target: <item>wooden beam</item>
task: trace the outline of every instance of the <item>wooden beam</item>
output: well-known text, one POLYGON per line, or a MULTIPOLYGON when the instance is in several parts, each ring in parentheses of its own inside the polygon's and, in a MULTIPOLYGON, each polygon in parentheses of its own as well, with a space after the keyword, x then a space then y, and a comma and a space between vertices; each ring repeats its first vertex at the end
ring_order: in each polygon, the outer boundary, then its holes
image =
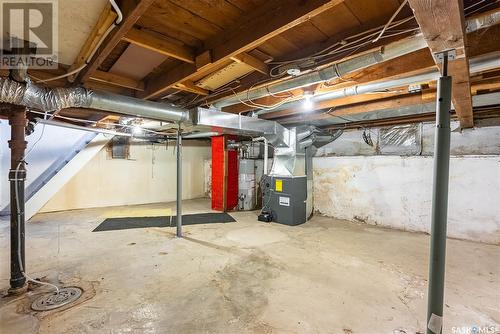
MULTIPOLYGON (((111 5, 108 3, 102 12, 96 24, 87 38, 85 42, 75 60, 68 70, 70 72, 82 66, 86 61, 106 31, 112 23, 116 20, 117 14, 111 9, 111 5)), ((68 82, 73 82, 78 74, 75 74, 68 77, 68 82)))
POLYGON ((200 95, 204 95, 205 96, 209 94, 209 91, 200 87, 196 86, 192 81, 188 80, 181 83, 175 84, 174 88, 185 91, 193 93, 200 95))
POLYGON ((243 63, 249 66, 255 70, 263 74, 268 75, 268 66, 264 62, 257 58, 247 53, 241 53, 241 54, 231 57, 232 60, 239 63, 243 63))
MULTIPOLYGON (((270 0, 247 15, 240 21, 204 43, 206 49, 211 51, 211 62, 203 67, 202 73, 207 73, 212 69, 222 64, 232 57, 255 48, 266 41, 299 24, 304 22, 344 1, 342 0, 290 0, 286 1, 278 0, 270 0)), ((160 73, 146 81, 146 92, 140 96, 146 98, 156 97, 177 83, 187 80, 200 73, 196 67, 190 64, 182 64, 167 73, 160 73)))
POLYGON ((146 31, 133 28, 122 38, 126 41, 139 46, 188 63, 194 63, 194 54, 193 50, 186 46, 164 38, 162 38, 153 33, 146 31))
POLYGON ((413 10, 416 19, 427 42, 429 48, 433 54, 447 50, 454 49, 456 53, 456 59, 449 62, 448 75, 452 76, 452 101, 462 128, 473 127, 472 97, 471 99, 469 64, 466 46, 465 23, 463 4, 463 0, 409 0, 409 3, 413 10))
MULTIPOLYGON (((344 97, 339 99, 333 100, 322 101, 318 103, 315 103, 312 110, 318 110, 330 108, 335 108, 348 105, 372 101, 379 100, 391 97, 396 97, 403 94, 400 92, 396 91, 394 92, 386 92, 374 94, 367 94, 344 97)), ((294 115, 298 113, 303 113, 302 109, 300 111, 292 109, 286 109, 278 111, 271 112, 261 115, 261 118, 268 119, 272 119, 284 117, 294 115)))
MULTIPOLYGON (((370 83, 378 81, 383 81, 400 78, 415 74, 419 74, 436 66, 428 47, 400 57, 353 72, 345 75, 340 79, 331 81, 326 85, 321 85, 315 90, 316 94, 321 94, 329 91, 352 86, 358 84, 370 83)), ((492 27, 474 32, 467 35, 468 41, 470 46, 469 57, 478 57, 487 54, 497 54, 500 50, 500 24, 492 27)), ((298 109, 287 109, 279 111, 271 112, 261 116, 265 118, 272 118, 288 116, 303 112, 298 109)), ((323 109, 345 104, 343 99, 338 99, 334 100, 317 103, 313 106, 313 110, 323 109)), ((231 106, 224 107, 223 111, 236 113, 250 111, 256 109, 239 103, 231 106)), ((283 98, 268 96, 254 101, 264 105, 272 105, 280 102, 283 98)), ((296 96, 290 99, 295 100, 300 97, 302 89, 293 90, 286 92, 296 96)), ((286 94, 279 94, 285 97, 286 94)), ((351 97, 353 100, 358 98, 351 97)))
POLYGON ((104 41, 90 62, 78 75, 76 81, 81 82, 88 80, 91 76, 99 67, 126 34, 133 26, 140 17, 149 7, 155 0, 124 0, 119 3, 123 16, 123 20, 108 36, 104 41))
POLYGON ((90 79, 94 81, 104 82, 116 86, 128 88, 139 91, 144 91, 144 84, 134 79, 111 73, 97 70, 91 75, 90 79))
MULTIPOLYGON (((283 124, 293 124, 307 121, 322 120, 337 116, 345 116, 362 113, 379 111, 381 110, 401 108, 414 105, 434 102, 436 98, 436 88, 424 89, 421 93, 414 93, 385 98, 383 93, 379 99, 373 100, 370 98, 370 94, 358 95, 358 103, 347 105, 342 105, 332 106, 332 110, 326 112, 308 113, 302 113, 278 120, 283 124), (365 102, 361 102, 363 96, 367 97, 365 102)), ((472 86, 473 95, 476 95, 479 90, 500 90, 500 80, 496 78, 489 80, 485 80, 473 83, 472 86)))
POLYGON ((377 100, 360 103, 333 108, 333 106, 331 111, 315 113, 314 114, 306 113, 299 114, 294 116, 285 118, 279 122, 283 124, 292 124, 307 121, 313 121, 329 119, 336 116, 346 116, 361 113, 387 109, 393 109, 411 105, 420 104, 433 101, 432 98, 436 95, 416 93, 417 94, 407 94, 391 98, 385 98, 377 100))

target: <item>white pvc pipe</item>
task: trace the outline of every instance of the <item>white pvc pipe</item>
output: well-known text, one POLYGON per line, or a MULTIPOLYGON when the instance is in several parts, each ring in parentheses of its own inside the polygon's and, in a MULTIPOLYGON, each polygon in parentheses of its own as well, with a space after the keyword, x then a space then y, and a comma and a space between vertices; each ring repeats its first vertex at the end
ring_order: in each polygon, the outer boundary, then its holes
POLYGON ((267 175, 268 173, 268 142, 267 138, 263 137, 257 137, 252 139, 253 142, 262 141, 264 142, 264 170, 263 175, 267 175))

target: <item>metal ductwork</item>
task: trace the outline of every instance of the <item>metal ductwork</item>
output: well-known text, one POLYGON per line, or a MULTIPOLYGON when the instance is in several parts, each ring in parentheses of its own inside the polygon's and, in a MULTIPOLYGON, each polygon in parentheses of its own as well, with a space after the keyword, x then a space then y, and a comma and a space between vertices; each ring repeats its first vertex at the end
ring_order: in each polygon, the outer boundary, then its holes
MULTIPOLYGON (((316 95, 311 98, 312 103, 337 99, 345 97, 375 92, 398 87, 406 86, 411 84, 422 83, 436 80, 441 75, 437 69, 432 69, 420 74, 392 80, 357 85, 331 91, 320 95, 316 95)), ((472 74, 500 67, 500 58, 496 55, 487 57, 471 59, 470 62, 470 73, 472 74)), ((285 103, 271 110, 261 110, 256 114, 263 114, 288 109, 300 108, 302 103, 301 101, 295 101, 291 102, 285 103)))
MULTIPOLYGON (((333 65, 317 71, 308 73, 291 79, 286 81, 268 85, 264 87, 242 92, 222 99, 212 105, 217 108, 221 108, 248 100, 253 100, 267 96, 282 93, 291 90, 309 86, 319 83, 341 78, 346 74, 396 58, 427 47, 427 43, 421 34, 418 34, 409 38, 391 43, 376 50, 365 53, 337 63, 333 65)), ((467 20, 466 25, 466 32, 469 33, 495 25, 500 23, 500 12, 490 13, 467 20)), ((258 110, 257 115, 282 109, 288 104, 284 104, 277 108, 273 108, 270 110, 258 110)))
POLYGON ((292 79, 249 91, 241 92, 223 99, 213 104, 215 108, 220 108, 238 103, 242 100, 252 100, 267 96, 271 94, 279 94, 294 89, 305 87, 339 78, 349 73, 386 61, 390 60, 428 46, 421 35, 417 35, 405 40, 392 43, 386 46, 380 48, 375 51, 369 52, 335 64, 326 68, 299 76, 292 79))
POLYGON ((174 122, 186 122, 190 120, 189 114, 186 110, 176 107, 172 107, 165 104, 133 98, 115 94, 90 90, 83 87, 65 88, 48 88, 39 86, 34 84, 29 80, 25 83, 20 83, 8 78, 0 78, 0 102, 26 106, 26 107, 47 112, 57 111, 65 108, 80 107, 96 109, 131 116, 148 118, 156 120, 174 122))

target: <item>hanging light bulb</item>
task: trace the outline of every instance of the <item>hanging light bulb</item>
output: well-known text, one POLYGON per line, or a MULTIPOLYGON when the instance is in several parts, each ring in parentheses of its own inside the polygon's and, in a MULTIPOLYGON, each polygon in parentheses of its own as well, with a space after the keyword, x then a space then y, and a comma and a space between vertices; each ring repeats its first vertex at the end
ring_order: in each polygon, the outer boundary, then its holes
POLYGON ((306 111, 311 111, 313 108, 314 104, 312 100, 313 94, 309 92, 304 92, 303 97, 303 109, 306 111))

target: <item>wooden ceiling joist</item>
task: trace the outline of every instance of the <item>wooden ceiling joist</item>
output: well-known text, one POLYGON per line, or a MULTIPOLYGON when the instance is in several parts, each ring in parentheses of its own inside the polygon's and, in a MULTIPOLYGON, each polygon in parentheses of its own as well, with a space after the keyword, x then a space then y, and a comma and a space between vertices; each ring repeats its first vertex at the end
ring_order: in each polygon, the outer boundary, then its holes
POLYGON ((256 71, 266 75, 268 74, 268 66, 264 62, 257 58, 247 53, 243 53, 238 55, 231 57, 231 59, 237 62, 246 64, 252 68, 256 71))
POLYGON ((94 73, 122 39, 129 31, 140 17, 149 7, 155 0, 124 0, 119 3, 123 16, 123 20, 107 37, 89 63, 78 75, 76 81, 83 82, 89 79, 93 73, 94 73))
POLYGON ((209 91, 200 87, 196 86, 192 81, 188 80, 185 81, 174 86, 174 88, 184 91, 194 93, 196 94, 205 96, 209 94, 209 91))
MULTIPOLYGON (((279 0, 270 0, 250 13, 241 21, 218 34, 204 43, 206 51, 210 52, 211 63, 204 65, 202 70, 207 72, 211 69, 215 68, 233 57, 253 49, 264 42, 297 25, 329 9, 342 2, 344 0, 292 0, 284 2, 279 0)), ((198 68, 191 64, 181 64, 167 73, 161 73, 149 79, 146 83, 146 90, 140 97, 147 98, 153 98, 159 95, 176 84, 190 79, 199 73, 198 68)))
POLYGON ((194 52, 190 48, 166 39, 167 38, 161 38, 153 33, 146 31, 133 28, 124 36, 123 40, 136 45, 182 61, 188 63, 194 63, 194 52))
MULTIPOLYGON (((419 93, 404 94, 391 97, 384 97, 384 93, 378 98, 368 95, 358 95, 355 100, 350 102, 358 102, 350 105, 338 105, 330 110, 325 112, 319 112, 311 114, 303 114, 295 115, 286 118, 280 119, 280 123, 285 124, 293 124, 306 121, 312 121, 325 120, 337 116, 347 116, 355 114, 407 107, 417 105, 434 102, 436 99, 436 88, 428 88, 419 93)), ((482 90, 491 90, 496 91, 500 90, 500 80, 494 79, 472 83, 473 96, 482 90)))
POLYGON ((140 91, 144 91, 144 85, 143 83, 133 79, 112 73, 97 70, 90 76, 90 80, 102 82, 121 87, 129 88, 135 90, 140 91))
POLYGON ((463 9, 463 1, 459 0, 409 0, 409 3, 413 10, 417 21, 425 38, 429 48, 433 54, 448 50, 455 50, 456 54, 456 59, 449 62, 448 71, 448 75, 452 76, 452 101, 462 128, 468 128, 473 126, 473 119, 472 104, 470 84, 469 61, 467 53, 465 29, 465 21, 463 9))
MULTIPOLYGON (((397 58, 362 69, 345 75, 340 79, 329 82, 328 85, 323 85, 318 87, 315 94, 320 94, 330 91, 355 85, 395 79, 421 73, 435 67, 435 62, 428 48, 425 48, 397 58)), ((496 25, 485 29, 476 31, 467 35, 469 46, 470 44, 469 56, 474 58, 487 54, 495 54, 500 52, 500 25, 496 25)), ((261 116, 265 118, 275 118, 294 115, 304 111, 296 108, 274 111, 261 116)), ((325 109, 349 103, 344 103, 344 99, 336 99, 324 101, 314 104, 313 110, 325 109)), ((242 104, 228 106, 223 108, 223 111, 236 113, 250 111, 256 108, 242 104)), ((254 102, 265 105, 272 105, 280 102, 283 98, 271 97, 259 98, 254 102)), ((288 92, 297 95, 293 90, 288 92)), ((357 98, 351 97, 352 101, 357 98)))

